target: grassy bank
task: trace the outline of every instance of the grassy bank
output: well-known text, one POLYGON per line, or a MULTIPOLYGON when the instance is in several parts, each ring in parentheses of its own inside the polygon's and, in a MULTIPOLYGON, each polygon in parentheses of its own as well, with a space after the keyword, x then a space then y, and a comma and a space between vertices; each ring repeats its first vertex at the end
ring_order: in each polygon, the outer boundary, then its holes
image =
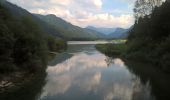
POLYGON ((108 56, 113 57, 118 57, 122 56, 125 52, 127 48, 126 44, 98 44, 94 47, 96 47, 96 49, 105 54, 108 56))

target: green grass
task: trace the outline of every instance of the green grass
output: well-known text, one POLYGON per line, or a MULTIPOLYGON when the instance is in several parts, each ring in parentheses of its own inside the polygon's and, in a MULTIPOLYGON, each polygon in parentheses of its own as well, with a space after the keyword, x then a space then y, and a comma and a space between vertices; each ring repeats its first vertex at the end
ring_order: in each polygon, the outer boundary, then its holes
POLYGON ((94 47, 96 47, 96 49, 105 54, 108 56, 115 57, 123 55, 125 52, 127 47, 126 44, 98 44, 94 47))
POLYGON ((112 42, 125 43, 128 41, 125 39, 114 39, 116 40, 112 40, 112 42))

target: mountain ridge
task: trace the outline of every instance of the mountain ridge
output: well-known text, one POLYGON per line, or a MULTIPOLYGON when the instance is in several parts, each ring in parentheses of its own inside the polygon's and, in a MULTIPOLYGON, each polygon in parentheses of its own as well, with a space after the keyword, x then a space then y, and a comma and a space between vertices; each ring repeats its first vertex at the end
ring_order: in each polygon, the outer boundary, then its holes
POLYGON ((115 39, 120 38, 127 38, 128 34, 127 35, 128 31, 132 28, 127 29, 121 28, 120 27, 114 28, 107 28, 101 27, 87 26, 86 29, 90 29, 98 32, 105 35, 105 38, 109 39, 113 38, 117 38, 115 39))
POLYGON ((19 20, 23 17, 27 16, 28 17, 32 18, 38 25, 43 31, 43 32, 47 32, 46 33, 54 35, 54 36, 62 38, 66 40, 95 40, 103 37, 101 36, 95 32, 90 31, 83 28, 81 28, 77 26, 73 25, 70 23, 66 21, 61 18, 54 16, 56 15, 50 14, 46 16, 49 21, 48 23, 48 21, 44 21, 43 19, 38 17, 34 14, 33 14, 26 10, 18 6, 7 1, 3 2, 0 2, 11 12, 12 16, 14 16, 19 20), (54 18, 54 23, 53 20, 54 18), (58 24, 56 25, 53 24, 58 24), (50 21, 51 19, 52 21, 50 21))
POLYGON ((78 26, 73 25, 70 23, 66 21, 61 18, 60 18, 53 14, 44 15, 38 14, 33 14, 45 22, 51 25, 62 34, 62 35, 68 39, 72 39, 70 40, 77 38, 75 37, 79 37, 76 39, 80 39, 80 40, 84 38, 85 39, 95 39, 102 38, 102 36, 101 36, 97 33, 96 32, 87 30, 78 26))
POLYGON ((115 31, 116 28, 109 28, 101 27, 87 26, 86 29, 89 29, 94 30, 100 33, 107 35, 115 31))

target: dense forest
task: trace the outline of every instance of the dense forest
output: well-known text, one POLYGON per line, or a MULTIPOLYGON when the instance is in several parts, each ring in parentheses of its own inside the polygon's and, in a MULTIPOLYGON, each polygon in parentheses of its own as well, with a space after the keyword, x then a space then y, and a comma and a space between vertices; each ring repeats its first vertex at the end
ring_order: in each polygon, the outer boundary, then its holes
POLYGON ((35 72, 42 69, 46 66, 49 51, 53 51, 57 52, 62 50, 66 48, 66 42, 63 40, 55 37, 51 35, 47 34, 43 31, 32 17, 33 16, 24 16, 16 17, 7 7, 3 5, 3 1, 1 1, 0 4, 0 54, 0 73, 9 73, 17 71, 35 72))
POLYGON ((152 63, 156 66, 166 71, 170 72, 170 26, 170 1, 168 0, 164 1, 166 2, 159 0, 137 0, 135 4, 134 13, 136 19, 135 24, 133 28, 130 32, 130 34, 128 38, 127 47, 128 47, 126 56, 129 58, 131 58, 137 60, 137 59, 142 60, 147 62, 152 63))

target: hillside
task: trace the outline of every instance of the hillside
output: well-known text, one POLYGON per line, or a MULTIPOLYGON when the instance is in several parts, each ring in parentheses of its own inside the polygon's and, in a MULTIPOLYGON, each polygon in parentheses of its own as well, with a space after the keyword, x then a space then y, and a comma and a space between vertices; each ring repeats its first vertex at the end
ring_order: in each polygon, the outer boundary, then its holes
POLYGON ((60 18, 52 14, 48 15, 33 14, 45 22, 49 24, 55 28, 58 32, 62 34, 63 37, 69 40, 91 40, 101 38, 101 37, 98 33, 84 29, 77 26, 73 25, 72 24, 67 22, 60 18))
POLYGON ((17 18, 17 19, 21 19, 22 17, 27 16, 31 17, 32 19, 33 20, 38 24, 41 29, 42 30, 47 33, 50 34, 54 35, 58 37, 62 37, 60 33, 57 31, 50 25, 44 22, 32 14, 26 10, 20 7, 19 7, 16 5, 9 2, 3 2, 3 5, 9 10, 12 15, 13 16, 17 18))
POLYGON ((99 28, 91 26, 87 26, 89 27, 86 27, 86 29, 92 30, 97 32, 99 34, 103 34, 103 37, 108 39, 113 38, 127 38, 128 34, 127 35, 128 31, 132 28, 128 29, 118 28, 99 28))
POLYGON ((98 28, 93 26, 89 26, 85 28, 88 29, 93 30, 100 33, 101 33, 105 35, 109 35, 109 34, 114 32, 116 29, 117 28, 106 28, 102 27, 98 28))
POLYGON ((117 28, 116 28, 114 32, 109 34, 108 37, 111 38, 127 38, 129 30, 130 29, 117 28))
POLYGON ((19 19, 25 16, 28 16, 32 18, 39 26, 45 33, 51 34, 58 37, 68 40, 92 40, 100 38, 102 38, 102 36, 101 36, 94 32, 94 34, 92 31, 88 31, 85 29, 81 28, 77 26, 75 26, 54 15, 49 15, 45 16, 36 14, 32 14, 26 10, 16 5, 9 2, 3 2, 3 5, 7 7, 14 17, 15 17, 19 19))
POLYGON ((92 34, 94 34, 100 38, 102 39, 106 39, 107 37, 108 36, 104 34, 94 30, 86 28, 84 28, 85 30, 92 34))

